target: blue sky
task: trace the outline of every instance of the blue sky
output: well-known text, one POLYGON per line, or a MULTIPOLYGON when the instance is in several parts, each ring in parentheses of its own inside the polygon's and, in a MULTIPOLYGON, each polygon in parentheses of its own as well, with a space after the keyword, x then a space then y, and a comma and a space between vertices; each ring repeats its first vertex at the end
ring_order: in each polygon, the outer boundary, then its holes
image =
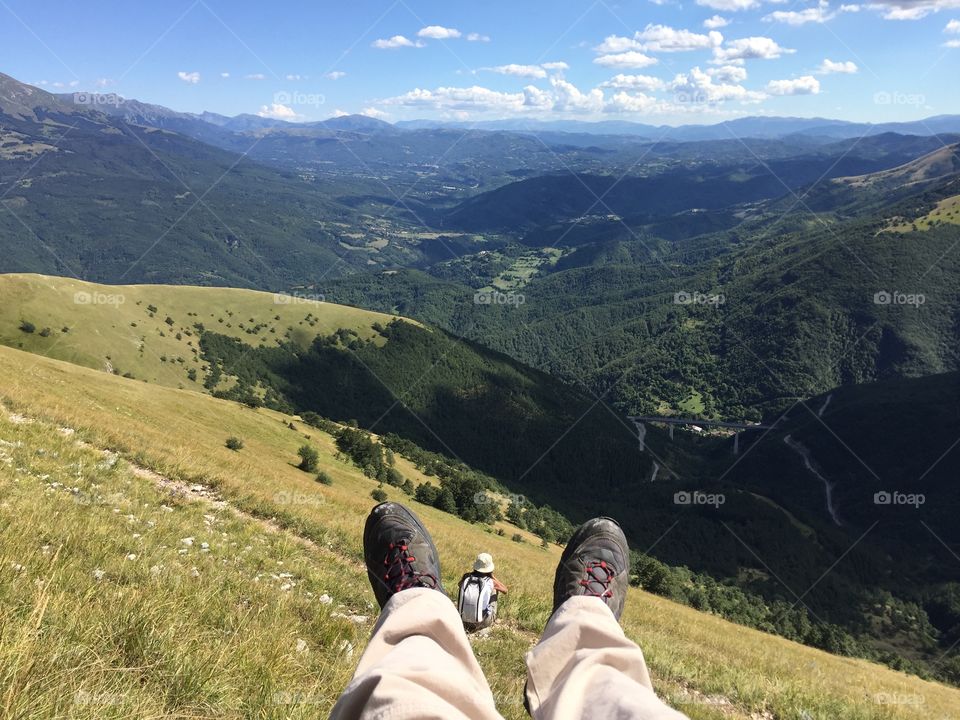
POLYGON ((742 115, 822 116, 862 121, 906 120, 960 111, 957 72, 960 61, 960 0, 902 0, 791 2, 787 0, 527 0, 470 2, 408 0, 256 3, 245 0, 168 0, 162 3, 104 0, 88 3, 0 0, 0 71, 55 92, 105 91, 190 112, 257 113, 294 120, 317 120, 337 114, 361 112, 386 119, 437 118, 476 120, 503 118, 618 120, 672 124, 711 122, 742 115))

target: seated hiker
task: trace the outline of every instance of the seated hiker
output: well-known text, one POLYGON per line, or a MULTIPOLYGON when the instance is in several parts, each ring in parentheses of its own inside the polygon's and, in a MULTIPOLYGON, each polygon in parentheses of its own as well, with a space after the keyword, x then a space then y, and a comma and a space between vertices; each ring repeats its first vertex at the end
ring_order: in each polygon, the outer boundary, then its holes
POLYGON ((458 593, 458 606, 465 629, 472 631, 490 627, 496 619, 498 598, 499 593, 507 594, 507 588, 493 576, 494 564, 492 557, 489 553, 480 553, 477 557, 472 572, 464 574, 460 581, 458 593))

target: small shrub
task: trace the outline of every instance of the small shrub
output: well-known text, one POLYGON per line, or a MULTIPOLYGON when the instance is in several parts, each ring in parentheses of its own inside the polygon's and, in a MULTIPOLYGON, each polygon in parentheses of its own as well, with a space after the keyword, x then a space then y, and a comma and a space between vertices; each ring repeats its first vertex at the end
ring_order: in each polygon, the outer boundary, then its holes
POLYGON ((497 535, 502 537, 506 535, 504 528, 503 529, 502 527, 497 529, 496 533, 497 535))
POLYGON ((229 449, 236 451, 241 450, 244 446, 244 442, 240 438, 233 436, 226 439, 225 446, 229 449))
POLYGON ((19 328, 23 332, 31 334, 35 332, 36 326, 32 323, 28 321, 22 321, 19 328))
POLYGON ((519 533, 514 533, 511 539, 514 542, 521 543, 525 542, 523 536, 519 533))
POLYGON ((387 500, 387 494, 382 488, 378 487, 371 492, 371 496, 375 501, 379 502, 383 502, 387 500))
POLYGON ((322 471, 317 474, 316 478, 315 478, 318 483, 329 486, 333 485, 333 479, 327 472, 322 471))
POLYGON ((49 327, 45 327, 38 333, 42 337, 48 337, 50 336, 52 332, 50 328, 49 327))
POLYGON ((319 454, 317 450, 308 444, 299 447, 298 454, 301 459, 298 468, 306 472, 316 472, 319 460, 319 454))

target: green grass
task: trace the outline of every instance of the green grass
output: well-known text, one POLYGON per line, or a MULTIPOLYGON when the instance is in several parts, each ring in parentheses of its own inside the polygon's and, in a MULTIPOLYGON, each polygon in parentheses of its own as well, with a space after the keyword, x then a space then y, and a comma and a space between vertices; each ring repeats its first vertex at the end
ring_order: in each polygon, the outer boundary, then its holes
MULTIPOLYGON (((263 409, 254 410, 197 393, 145 384, 0 347, 0 392, 8 406, 0 412, 0 689, 0 715, 15 717, 323 717, 349 678, 376 614, 361 561, 360 534, 375 483, 337 458, 331 437, 288 417, 263 409), (173 481, 213 488, 230 506, 221 508, 162 488, 135 463, 173 481), (307 440, 320 451, 320 467, 334 479, 331 487, 296 469, 297 448, 307 440), (244 439, 244 448, 233 452, 223 445, 229 435, 244 439), (100 451, 105 448, 120 454, 114 464, 100 451), (366 616, 355 623, 336 614, 366 616), (318 601, 324 593, 334 600, 329 606, 318 601)), ((960 692, 862 661, 841 658, 741 627, 632 589, 623 621, 628 634, 643 645, 658 691, 693 718, 955 718, 960 692), (884 705, 881 694, 906 702, 884 705)), ((479 549, 492 552, 511 592, 503 604, 503 624, 474 646, 506 718, 521 719, 522 654, 535 639, 549 613, 551 576, 561 549, 511 542, 512 527, 502 536, 414 502, 439 545, 448 590, 479 549)), ((401 472, 417 481, 420 475, 401 458, 401 472)), ((405 498, 396 489, 386 488, 392 500, 405 498)))
POLYGON ((906 222, 887 228, 886 232, 900 232, 923 231, 940 224, 960 225, 960 194, 939 201, 933 210, 925 215, 910 222, 906 222))
POLYGON ((251 345, 273 346, 287 335, 305 347, 317 336, 329 334, 341 328, 353 329, 363 338, 380 338, 370 327, 375 323, 387 324, 393 316, 291 296, 240 289, 155 285, 111 286, 30 274, 0 275, 0 344, 122 375, 128 373, 140 380, 177 387, 201 387, 206 375, 199 353, 199 335, 193 325, 200 323, 209 330, 239 338, 251 345), (19 327, 24 320, 36 326, 35 333, 24 333, 19 327), (196 381, 190 381, 189 370, 196 371, 196 381), (49 336, 40 336, 44 328, 50 328, 49 336))

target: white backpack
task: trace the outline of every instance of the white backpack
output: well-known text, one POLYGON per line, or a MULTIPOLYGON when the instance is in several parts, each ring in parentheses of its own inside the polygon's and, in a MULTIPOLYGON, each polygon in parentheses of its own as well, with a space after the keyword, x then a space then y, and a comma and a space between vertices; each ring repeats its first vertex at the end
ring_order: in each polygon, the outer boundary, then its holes
POLYGON ((492 577, 471 574, 464 579, 460 587, 459 598, 459 610, 463 623, 481 624, 485 618, 485 614, 494 593, 494 585, 492 577))

